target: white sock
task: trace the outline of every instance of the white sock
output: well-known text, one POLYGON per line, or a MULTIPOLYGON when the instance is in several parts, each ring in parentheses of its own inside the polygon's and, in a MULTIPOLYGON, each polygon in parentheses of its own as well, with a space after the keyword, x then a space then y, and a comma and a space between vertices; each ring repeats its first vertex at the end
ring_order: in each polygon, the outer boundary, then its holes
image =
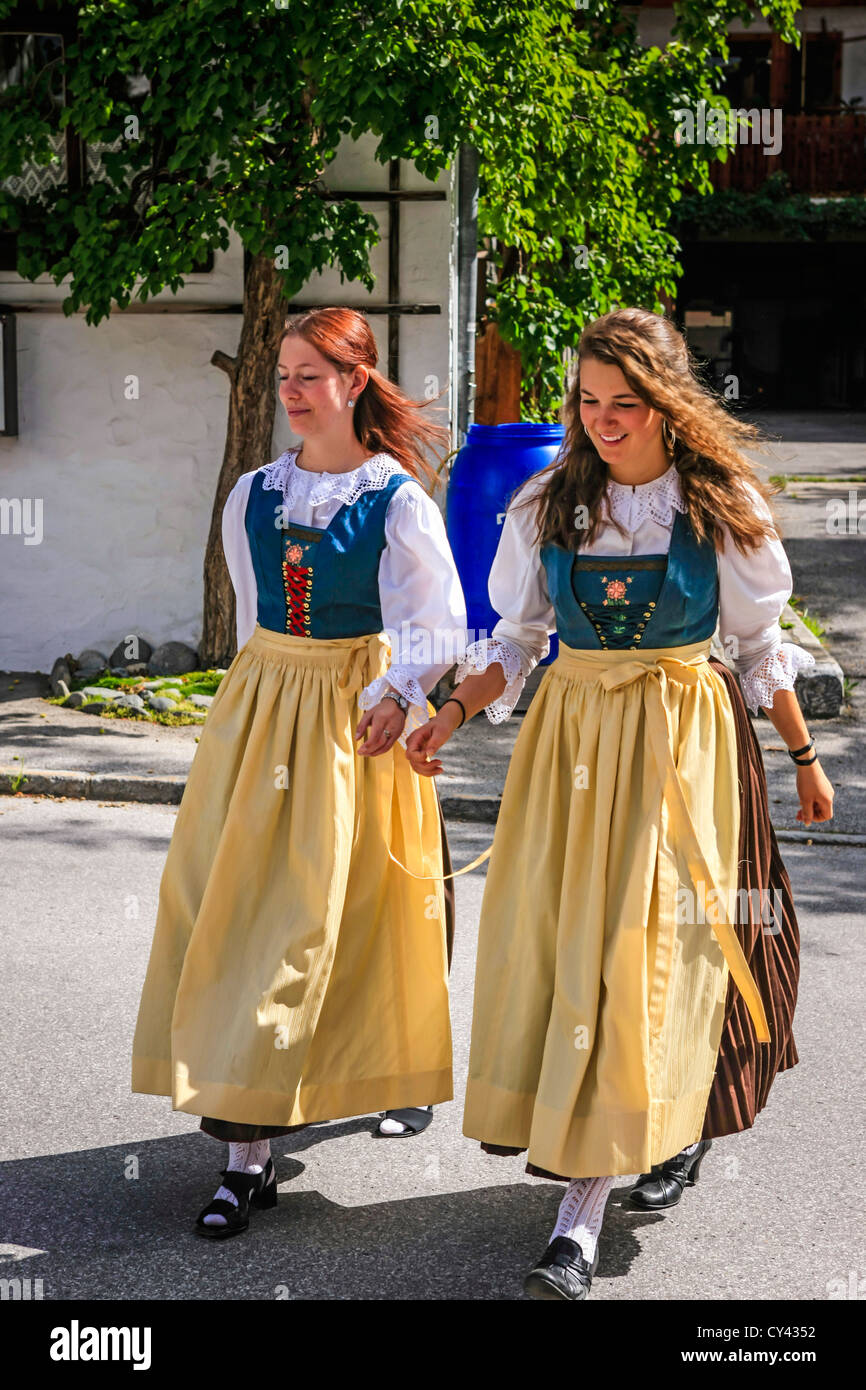
MULTIPOLYGON (((229 1159, 226 1170, 244 1172, 250 1174, 260 1174, 266 1166, 270 1153, 270 1140, 262 1140, 249 1143, 233 1142, 229 1144, 229 1159)), ((220 1199, 228 1201, 237 1207, 237 1198, 229 1189, 221 1185, 215 1195, 214 1200, 220 1199)), ((204 1225, 227 1225, 226 1218, 217 1212, 204 1217, 204 1225)))
POLYGON ((565 1236, 575 1241, 580 1245, 584 1257, 590 1264, 595 1256, 598 1235, 601 1229, 606 1203, 613 1185, 613 1177, 575 1178, 569 1183, 560 1205, 557 1221, 550 1242, 559 1236, 565 1236))
MULTIPOLYGON (((397 1134, 405 1132, 411 1127, 399 1121, 389 1117, 384 1117, 380 1123, 379 1128, 379 1132, 383 1134, 397 1134)), ((411 1107, 418 1109, 429 1110, 433 1107, 429 1106, 423 1107, 411 1107)))
POLYGON ((691 1154, 695 1152, 698 1148, 701 1141, 698 1141, 693 1144, 685 1147, 682 1151, 685 1154, 691 1154))

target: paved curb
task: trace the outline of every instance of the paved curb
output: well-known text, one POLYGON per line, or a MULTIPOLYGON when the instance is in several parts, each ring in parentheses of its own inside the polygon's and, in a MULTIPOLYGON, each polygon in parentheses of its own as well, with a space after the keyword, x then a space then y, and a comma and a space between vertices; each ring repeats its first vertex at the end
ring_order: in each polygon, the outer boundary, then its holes
POLYGON ((775 832, 778 842, 803 843, 813 843, 826 842, 831 844, 858 847, 866 846, 866 834, 846 832, 824 831, 820 829, 790 830, 777 829, 775 832))
POLYGON ((806 718, 833 718, 839 715, 844 699, 844 676, 841 668, 820 640, 805 624, 797 612, 788 604, 782 616, 783 621, 792 623, 792 628, 782 630, 785 640, 794 640, 812 655, 816 665, 796 678, 795 690, 806 718))
POLYGON ((180 775, 154 777, 101 773, 89 773, 66 770, 54 770, 1 767, 0 772, 0 794, 46 795, 79 799, 157 803, 180 803, 187 778, 180 775))
MULTIPOLYGON (((0 795, 44 795, 86 800, 175 804, 180 803, 186 781, 184 776, 149 777, 96 774, 59 770, 33 770, 2 767, 0 771, 0 795)), ((440 795, 443 816, 452 820, 494 826, 499 815, 500 797, 451 794, 440 795)), ((777 840, 797 843, 824 842, 837 845, 866 846, 866 834, 805 829, 801 830, 776 829, 777 840)))

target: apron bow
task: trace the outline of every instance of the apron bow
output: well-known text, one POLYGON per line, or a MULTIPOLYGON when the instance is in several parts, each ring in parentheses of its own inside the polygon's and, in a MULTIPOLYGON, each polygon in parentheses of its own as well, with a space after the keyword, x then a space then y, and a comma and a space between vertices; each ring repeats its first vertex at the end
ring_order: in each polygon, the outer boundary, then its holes
MULTIPOLYGON (((587 680, 599 680, 606 691, 614 691, 645 677, 644 704, 648 739, 657 767, 677 846, 686 859, 697 897, 703 898, 704 919, 710 925, 729 968, 730 974, 745 1001, 754 1025, 758 1042, 770 1042, 770 1033, 762 998, 730 920, 720 920, 719 904, 720 896, 697 835, 672 754, 664 690, 669 679, 692 687, 699 682, 702 668, 707 666, 706 652, 701 652, 692 660, 683 661, 675 657, 660 657, 651 663, 632 660, 607 667, 585 662, 579 676, 587 680)), ((390 857, 414 878, 438 878, 455 877, 472 869, 488 858, 493 846, 463 868, 449 875, 414 875, 389 852, 390 857)), ((576 673, 581 665, 579 655, 569 652, 565 668, 576 673)))
POLYGON ((699 676, 698 666, 704 662, 704 657, 698 663, 682 661, 676 658, 660 658, 650 665, 637 661, 632 661, 608 668, 600 673, 598 677, 605 690, 609 691, 630 684, 646 675, 654 675, 660 684, 660 676, 670 676, 685 686, 698 684, 699 676))
POLYGON ((387 646, 386 639, 379 633, 358 636, 351 645, 337 681, 337 689, 340 695, 348 697, 364 688, 377 675, 382 663, 382 658, 387 646))

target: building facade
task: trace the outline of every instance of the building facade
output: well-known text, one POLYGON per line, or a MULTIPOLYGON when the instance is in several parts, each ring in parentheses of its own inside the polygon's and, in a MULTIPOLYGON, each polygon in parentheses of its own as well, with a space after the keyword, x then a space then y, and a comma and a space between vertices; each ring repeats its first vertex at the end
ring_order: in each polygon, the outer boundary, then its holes
MULTIPOLYGON (((678 223, 684 273, 679 285, 675 314, 718 387, 751 409, 866 410, 866 4, 812 3, 796 16, 801 48, 782 42, 759 15, 748 29, 732 24, 725 90, 732 107, 749 114, 750 123, 725 161, 714 164, 711 175, 716 192, 678 223)), ((664 47, 675 21, 672 7, 647 0, 637 9, 641 40, 664 47)))
MULTIPOLYGON (((234 234, 231 243, 173 294, 167 290, 89 327, 82 312, 65 318, 60 306, 68 291, 47 279, 26 282, 14 272, 15 254, 7 236, 0 246, 0 319, 6 351, 2 357, 6 407, 0 437, 0 669, 48 671, 58 655, 92 647, 109 653, 126 634, 139 633, 154 646, 175 639, 196 647, 201 633, 204 552, 223 451, 228 411, 228 378, 210 362, 213 351, 235 352, 241 327, 244 249, 234 234)), ((461 155, 432 182, 406 161, 376 162, 377 137, 368 135, 356 141, 345 139, 321 182, 333 195, 353 196, 377 218, 380 239, 370 255, 377 286, 372 294, 331 270, 310 278, 294 305, 347 304, 368 313, 379 350, 379 367, 415 398, 429 398, 447 386, 436 421, 450 427, 456 449, 467 418, 474 304, 472 161, 461 155)), ((50 27, 33 5, 32 33, 0 33, 0 87, 19 78, 26 45, 44 60, 64 37, 38 32, 50 27)), ((56 165, 25 169, 14 190, 97 168, 98 153, 83 151, 58 134, 56 165)), ((284 413, 277 407, 271 459, 293 442, 284 413)))

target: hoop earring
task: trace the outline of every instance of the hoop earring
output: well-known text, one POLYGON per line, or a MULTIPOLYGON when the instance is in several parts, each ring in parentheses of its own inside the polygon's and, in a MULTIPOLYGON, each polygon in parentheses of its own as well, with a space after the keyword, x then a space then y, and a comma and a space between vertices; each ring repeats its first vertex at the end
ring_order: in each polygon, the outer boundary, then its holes
POLYGON ((663 441, 669 452, 672 452, 676 442, 676 435, 674 430, 669 426, 666 420, 662 423, 662 435, 663 441))

